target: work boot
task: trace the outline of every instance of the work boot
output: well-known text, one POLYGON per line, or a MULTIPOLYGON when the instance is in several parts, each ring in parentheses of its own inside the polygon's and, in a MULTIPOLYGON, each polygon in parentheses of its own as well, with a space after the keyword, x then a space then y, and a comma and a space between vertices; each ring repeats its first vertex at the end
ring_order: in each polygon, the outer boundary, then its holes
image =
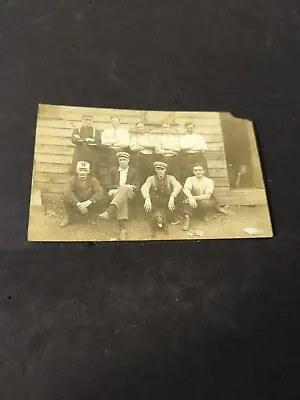
POLYGON ((97 216, 99 217, 99 218, 104 220, 107 221, 110 219, 110 216, 108 212, 106 211, 105 211, 97 216))
POLYGON ((120 233, 119 237, 120 241, 126 241, 127 237, 127 232, 125 228, 121 228, 123 229, 120 229, 120 233))
POLYGON ((70 225, 71 223, 70 219, 68 218, 64 219, 60 224, 60 227, 65 227, 70 225))
POLYGON ((185 216, 182 229, 184 231, 188 231, 189 229, 190 223, 190 219, 189 215, 185 215, 185 216))

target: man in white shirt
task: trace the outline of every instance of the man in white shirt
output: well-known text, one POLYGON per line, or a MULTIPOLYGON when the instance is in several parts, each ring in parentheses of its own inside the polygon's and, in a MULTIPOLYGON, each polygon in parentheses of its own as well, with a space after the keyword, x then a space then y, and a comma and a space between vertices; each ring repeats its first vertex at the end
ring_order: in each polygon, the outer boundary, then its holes
POLYGON ((204 166, 205 176, 209 177, 209 173, 207 165, 206 155, 207 145, 203 136, 194 132, 195 126, 194 122, 187 122, 185 125, 185 134, 181 135, 179 140, 180 144, 180 154, 182 169, 184 180, 188 177, 192 175, 193 169, 194 164, 198 163, 204 166))
POLYGON ((204 176, 204 167, 200 164, 195 164, 193 168, 193 172, 194 176, 188 177, 185 182, 183 189, 183 193, 187 196, 183 203, 183 211, 185 219, 184 218, 183 230, 186 231, 189 229, 190 223, 190 217, 195 209, 199 210, 202 217, 207 222, 207 213, 214 211, 225 215, 225 211, 221 209, 216 200, 213 193, 214 191, 214 184, 213 180, 204 176))
POLYGON ((158 134, 151 134, 146 131, 144 123, 138 122, 136 125, 136 132, 131 135, 130 150, 131 148, 133 158, 135 162, 134 165, 137 169, 139 173, 141 185, 146 179, 154 173, 154 169, 153 165, 154 161, 154 152, 155 148, 159 146, 158 141, 158 134))
POLYGON ((178 154, 180 150, 179 135, 175 133, 174 135, 171 130, 171 126, 168 124, 163 124, 162 129, 163 127, 163 133, 161 136, 160 141, 155 151, 157 155, 161 155, 163 162, 167 163, 168 167, 167 173, 175 177, 180 182, 181 173, 180 160, 178 154))
POLYGON ((120 240, 126 240, 127 234, 126 227, 127 229, 128 209, 129 201, 134 198, 136 191, 139 187, 139 181, 138 172, 133 168, 129 166, 130 154, 126 152, 118 152, 116 155, 119 166, 117 167, 113 167, 109 170, 108 181, 109 179, 108 190, 109 188, 108 195, 111 201, 109 206, 106 211, 99 215, 99 218, 106 220, 110 220, 115 214, 119 223, 120 233, 120 240))
POLYGON ((130 144, 130 135, 128 130, 120 127, 120 119, 117 117, 111 117, 111 123, 112 127, 107 129, 102 132, 101 139, 101 143, 105 146, 109 148, 108 164, 111 166, 116 165, 116 153, 122 151, 128 152, 130 144))

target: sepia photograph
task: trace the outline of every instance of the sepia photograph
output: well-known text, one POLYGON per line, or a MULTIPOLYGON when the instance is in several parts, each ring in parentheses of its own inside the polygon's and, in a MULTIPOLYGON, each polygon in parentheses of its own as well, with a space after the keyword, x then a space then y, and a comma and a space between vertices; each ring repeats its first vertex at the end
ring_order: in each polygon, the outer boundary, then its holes
POLYGON ((253 125, 249 120, 236 118, 228 112, 202 112, 111 109, 40 104, 38 108, 33 165, 28 231, 28 241, 85 241, 186 240, 269 237, 273 235, 265 187, 253 125))

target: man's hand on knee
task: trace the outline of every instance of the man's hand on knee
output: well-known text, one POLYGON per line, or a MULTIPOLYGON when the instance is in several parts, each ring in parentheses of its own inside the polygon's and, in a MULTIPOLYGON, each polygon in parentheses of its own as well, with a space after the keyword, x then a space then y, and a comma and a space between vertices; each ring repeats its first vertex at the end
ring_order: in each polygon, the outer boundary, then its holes
POLYGON ((146 212, 150 212, 152 208, 152 205, 150 197, 146 197, 148 198, 145 198, 144 208, 146 212))
POLYGON ((109 196, 112 197, 117 193, 118 189, 110 189, 108 193, 109 196))
POLYGON ((194 197, 190 197, 189 199, 189 203, 192 208, 196 208, 197 206, 197 202, 194 197))

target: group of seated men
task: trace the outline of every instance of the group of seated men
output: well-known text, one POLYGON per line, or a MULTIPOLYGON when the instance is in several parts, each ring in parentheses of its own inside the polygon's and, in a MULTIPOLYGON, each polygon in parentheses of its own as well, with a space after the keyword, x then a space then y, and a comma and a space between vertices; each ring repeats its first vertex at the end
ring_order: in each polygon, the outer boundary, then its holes
POLYGON ((214 181, 204 175, 205 170, 202 164, 194 163, 192 176, 187 177, 183 186, 172 174, 167 174, 168 165, 165 161, 157 160, 152 165, 152 171, 140 187, 140 176, 137 170, 129 165, 131 155, 127 152, 121 151, 116 153, 117 165, 110 168, 109 175, 108 191, 104 190, 97 179, 92 175, 91 164, 85 160, 79 160, 76 164, 76 173, 67 181, 64 196, 64 202, 66 213, 66 219, 61 223, 62 227, 71 224, 76 213, 85 214, 89 217, 95 216, 103 220, 109 220, 116 217, 119 224, 119 240, 127 240, 127 226, 129 206, 134 200, 142 199, 144 209, 148 214, 160 209, 166 211, 172 220, 175 211, 181 211, 184 215, 183 230, 188 231, 190 223, 190 217, 196 208, 205 220, 208 211, 223 213, 214 196, 214 181))

